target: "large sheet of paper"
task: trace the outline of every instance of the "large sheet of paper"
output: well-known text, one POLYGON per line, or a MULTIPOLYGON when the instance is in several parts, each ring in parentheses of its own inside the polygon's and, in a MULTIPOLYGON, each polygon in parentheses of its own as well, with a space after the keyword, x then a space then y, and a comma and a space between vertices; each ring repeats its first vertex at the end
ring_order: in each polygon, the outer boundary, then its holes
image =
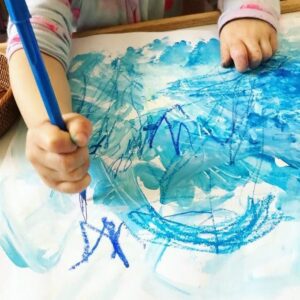
POLYGON ((72 196, 60 194, 45 187, 25 158, 24 151, 26 129, 21 122, 0 168, 0 243, 2 247, 0 275, 0 299, 130 299, 296 299, 300 292, 300 142, 300 14, 291 14, 283 16, 280 49, 275 56, 256 70, 241 74, 232 69, 224 69, 219 66, 219 43, 215 26, 164 33, 137 33, 95 36, 75 40, 68 76, 72 91, 74 110, 84 115, 93 122, 94 129, 90 145, 92 183, 88 189, 88 218, 86 223, 82 218, 77 195, 72 196))

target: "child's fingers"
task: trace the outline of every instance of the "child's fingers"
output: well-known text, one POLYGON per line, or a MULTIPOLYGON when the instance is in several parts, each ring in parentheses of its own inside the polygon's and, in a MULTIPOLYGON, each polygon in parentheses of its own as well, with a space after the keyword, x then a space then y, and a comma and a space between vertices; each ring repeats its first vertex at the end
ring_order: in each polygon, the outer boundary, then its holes
POLYGON ((26 149, 26 153, 25 153, 27 158, 38 172, 39 172, 41 166, 44 166, 48 173, 49 174, 56 171, 55 167, 56 166, 50 163, 47 163, 49 159, 47 156, 48 156, 49 152, 47 152, 35 145, 30 145, 27 141, 26 149))
POLYGON ((83 164, 83 165, 76 169, 71 172, 59 172, 55 170, 49 168, 44 165, 39 164, 35 166, 35 167, 39 174, 43 177, 45 181, 53 186, 55 184, 61 182, 76 182, 81 180, 87 175, 89 167, 89 161, 88 161, 83 164))
POLYGON ((52 179, 47 176, 41 174, 41 177, 44 183, 51 188, 64 193, 78 193, 85 189, 90 183, 91 179, 89 174, 87 174, 80 180, 72 182, 68 181, 57 181, 52 179))
POLYGON ((88 187, 91 181, 91 178, 89 174, 85 174, 87 175, 82 179, 78 181, 74 182, 61 182, 55 183, 55 187, 52 187, 59 191, 65 193, 78 193, 82 191, 88 187))
POLYGON ((26 145, 26 156, 38 172, 45 183, 50 187, 59 191, 69 193, 76 193, 81 191, 89 185, 90 181, 90 177, 88 173, 89 163, 89 156, 87 144, 92 131, 91 123, 85 118, 77 114, 69 114, 64 116, 67 127, 70 131, 63 131, 47 122, 45 122, 36 128, 32 128, 28 130, 26 145), (71 140, 72 135, 76 143, 71 140))
POLYGON ((35 147, 34 151, 31 151, 32 154, 29 158, 35 168, 45 183, 50 187, 59 191, 69 193, 78 192, 84 189, 87 176, 89 179, 88 171, 89 167, 88 152, 87 147, 83 148, 77 148, 76 155, 66 154, 57 154, 45 151, 40 148, 35 147), (81 165, 78 162, 78 167, 74 164, 79 160, 79 156, 83 160, 81 165))
POLYGON ((262 39, 260 43, 262 54, 262 60, 265 61, 269 60, 272 56, 273 54, 273 50, 271 44, 269 40, 263 39, 263 41, 262 39))
POLYGON ((57 180, 61 181, 70 182, 76 182, 83 179, 88 174, 89 166, 90 166, 89 161, 88 161, 83 164, 83 165, 76 169, 71 172, 67 173, 57 173, 57 180))
POLYGON ((248 53, 247 49, 245 45, 242 41, 237 41, 230 46, 230 55, 232 59, 237 70, 237 71, 242 72, 246 71, 249 65, 248 57, 248 53))
POLYGON ((34 164, 40 164, 48 168, 64 174, 70 173, 77 169, 81 167, 89 161, 89 155, 87 147, 83 147, 81 148, 77 148, 77 150, 71 153, 67 154, 60 154, 48 152, 44 152, 41 157, 40 159, 36 158, 36 163, 34 164))
POLYGON ((221 42, 221 64, 223 67, 227 67, 231 66, 232 62, 232 60, 230 54, 230 50, 227 44, 223 42, 221 42))
POLYGON ((31 144, 33 143, 44 150, 55 153, 68 153, 72 152, 76 150, 77 146, 72 143, 69 133, 61 130, 56 126, 54 126, 47 122, 44 122, 41 126, 37 128, 33 128, 28 131, 27 138, 27 142, 31 144))
POLYGON ((70 154, 59 154, 46 151, 36 146, 32 147, 26 147, 26 155, 28 159, 37 170, 42 168, 47 169, 48 173, 53 172, 60 173, 64 175, 74 172, 75 170, 84 166, 89 163, 89 156, 87 147, 79 148, 74 152, 70 154))
POLYGON ((259 44, 259 43, 254 40, 249 40, 245 42, 248 50, 249 64, 250 68, 254 68, 258 67, 261 63, 263 57, 262 50, 259 44))
POLYGON ((90 121, 84 117, 78 114, 72 113, 64 115, 64 119, 72 140, 77 145, 80 147, 83 147, 87 145, 91 134, 92 132, 92 125, 90 121))

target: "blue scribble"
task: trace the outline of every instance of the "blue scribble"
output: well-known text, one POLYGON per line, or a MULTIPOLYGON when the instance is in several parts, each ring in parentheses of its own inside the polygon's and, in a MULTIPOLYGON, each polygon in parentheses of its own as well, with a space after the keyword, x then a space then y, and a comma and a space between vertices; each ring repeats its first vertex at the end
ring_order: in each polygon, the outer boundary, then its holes
MULTIPOLYGON (((169 109, 161 116, 159 118, 154 124, 149 122, 148 125, 144 126, 143 130, 149 132, 148 140, 147 143, 149 144, 149 148, 153 148, 154 139, 159 128, 163 126, 163 122, 165 122, 169 131, 169 132, 174 149, 175 153, 180 156, 180 139, 182 131, 184 129, 189 136, 191 135, 187 126, 184 122, 177 122, 176 124, 172 125, 172 124, 168 119, 167 114, 172 111, 176 109, 184 116, 186 115, 180 105, 178 105, 173 108, 169 109), (177 135, 175 132, 177 129, 177 135), (176 129, 173 127, 177 127, 176 129)), ((193 143, 190 137, 190 145, 192 146, 193 143)))
POLYGON ((173 44, 164 39, 136 49, 130 47, 124 55, 110 60, 103 60, 100 64, 97 52, 83 58, 75 57, 72 62, 69 74, 75 110, 89 118, 93 123, 95 130, 90 143, 90 153, 93 158, 91 172, 93 180, 95 202, 105 203, 119 214, 133 234, 139 239, 186 249, 216 253, 230 253, 266 235, 283 221, 292 220, 285 212, 291 212, 281 202, 290 194, 293 198, 300 190, 300 175, 299 112, 296 108, 300 102, 300 52, 295 42, 285 41, 285 47, 268 62, 258 69, 241 74, 232 69, 219 68, 219 42, 215 39, 193 45, 185 41, 179 41, 173 44), (252 185, 251 189, 244 195, 239 212, 225 207, 227 203, 237 198, 236 190, 252 185), (169 205, 175 213, 167 216, 154 209, 150 202, 159 203, 161 209, 169 205), (263 183, 270 186, 270 191, 263 197, 257 195, 257 187, 263 183), (158 199, 148 199, 140 185, 157 193, 158 199), (95 74, 96 66, 98 74, 78 83, 81 74, 95 74), (83 102, 83 91, 93 91, 87 96, 94 101, 83 102), (202 199, 198 198, 195 190, 202 190, 202 199), (285 166, 278 166, 278 161, 284 162, 285 166), (161 74, 158 81, 157 74, 161 74))
POLYGON ((125 255, 122 250, 120 245, 119 240, 121 229, 124 223, 123 222, 116 228, 115 224, 111 221, 108 221, 106 217, 103 217, 102 220, 103 226, 101 230, 85 222, 80 222, 80 226, 84 245, 84 251, 82 255, 82 259, 71 267, 70 270, 73 270, 80 266, 82 263, 86 263, 94 253, 97 248, 98 248, 101 241, 104 236, 109 239, 113 247, 113 251, 111 255, 113 259, 117 256, 120 258, 126 268, 129 268, 129 263, 125 255), (89 240, 87 229, 97 233, 99 235, 95 242, 93 246, 91 244, 89 240))
MULTIPOLYGON (((219 42, 215 39, 200 41, 195 45, 187 41, 170 42, 167 38, 155 40, 141 48, 129 47, 125 53, 113 57, 102 53, 89 53, 77 56, 72 59, 68 73, 72 94, 74 110, 91 120, 94 129, 89 146, 92 182, 91 189, 94 202, 108 206, 123 222, 118 226, 104 218, 100 229, 85 222, 80 223, 84 248, 82 259, 70 268, 75 269, 89 260, 100 246, 102 238, 108 239, 113 247, 111 258, 118 257, 127 268, 129 263, 121 248, 119 239, 123 223, 137 239, 162 245, 217 254, 231 253, 270 234, 284 222, 300 222, 300 63, 299 38, 295 37, 280 42, 280 49, 274 57, 257 69, 241 74, 232 69, 224 69, 219 66, 219 42), (93 245, 88 236, 89 232, 95 233, 99 236, 93 245)), ((66 215, 70 209, 62 194, 54 193, 34 214, 24 217, 24 222, 12 217, 14 210, 1 196, 1 246, 15 263, 23 267, 28 266, 39 271, 48 270, 59 261, 70 232, 57 232, 55 249, 44 249, 44 245, 30 243, 28 236, 34 226, 50 212, 53 219, 66 215)), ((1 181, 1 193, 5 188, 5 181, 1 181)))
POLYGON ((266 198, 255 203, 253 199, 249 198, 247 207, 245 213, 240 216, 232 211, 224 209, 217 209, 213 211, 208 210, 198 211, 191 211, 163 217, 156 213, 151 206, 146 206, 136 211, 132 211, 127 215, 132 221, 151 234, 144 236, 143 240, 149 240, 154 243, 163 244, 170 246, 176 246, 184 249, 221 254, 227 254, 233 252, 246 245, 262 237, 271 231, 282 221, 292 220, 286 217, 280 212, 270 212, 270 206, 275 197, 270 195, 266 198), (175 219, 194 218, 200 218, 205 220, 199 226, 191 225, 185 225, 175 219), (215 222, 214 217, 222 217, 223 221, 215 222), (208 223, 212 225, 205 225, 208 223))

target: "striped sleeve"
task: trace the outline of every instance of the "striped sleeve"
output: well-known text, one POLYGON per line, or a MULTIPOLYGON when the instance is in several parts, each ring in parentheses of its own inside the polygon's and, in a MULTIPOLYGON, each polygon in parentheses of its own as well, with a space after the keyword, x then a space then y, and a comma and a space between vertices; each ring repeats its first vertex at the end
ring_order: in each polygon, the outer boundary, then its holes
MULTIPOLYGON (((27 0, 26 2, 32 17, 31 22, 41 51, 59 60, 66 69, 69 61, 69 55, 71 44, 71 36, 75 19, 72 12, 69 0, 27 0)), ((8 40, 7 55, 9 59, 13 53, 22 47, 16 28, 10 21, 8 27, 8 40)))
POLYGON ((280 0, 218 0, 218 6, 222 13, 219 19, 218 24, 219 32, 225 24, 235 19, 246 18, 254 18, 262 20, 267 22, 273 26, 277 31, 279 26, 280 10, 280 0))

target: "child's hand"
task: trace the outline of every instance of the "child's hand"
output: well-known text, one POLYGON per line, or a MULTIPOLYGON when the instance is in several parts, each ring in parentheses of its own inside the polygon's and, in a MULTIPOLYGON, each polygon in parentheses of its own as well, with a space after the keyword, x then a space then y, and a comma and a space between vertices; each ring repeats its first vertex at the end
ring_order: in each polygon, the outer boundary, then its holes
POLYGON ((274 28, 266 22, 256 19, 239 19, 230 22, 223 27, 220 35, 221 49, 222 65, 226 67, 230 66, 233 62, 236 68, 239 72, 243 72, 249 68, 255 68, 260 65, 261 62, 269 59, 275 52, 277 48, 277 34, 274 28))
POLYGON ((29 129, 27 136, 26 147, 26 155, 37 171, 45 183, 50 187, 56 190, 67 193, 76 193, 81 191, 89 185, 90 181, 90 177, 88 173, 89 164, 88 141, 92 131, 91 122, 79 114, 71 113, 63 116, 65 122, 69 132, 59 130, 58 127, 52 125, 47 121, 34 128, 29 129))

